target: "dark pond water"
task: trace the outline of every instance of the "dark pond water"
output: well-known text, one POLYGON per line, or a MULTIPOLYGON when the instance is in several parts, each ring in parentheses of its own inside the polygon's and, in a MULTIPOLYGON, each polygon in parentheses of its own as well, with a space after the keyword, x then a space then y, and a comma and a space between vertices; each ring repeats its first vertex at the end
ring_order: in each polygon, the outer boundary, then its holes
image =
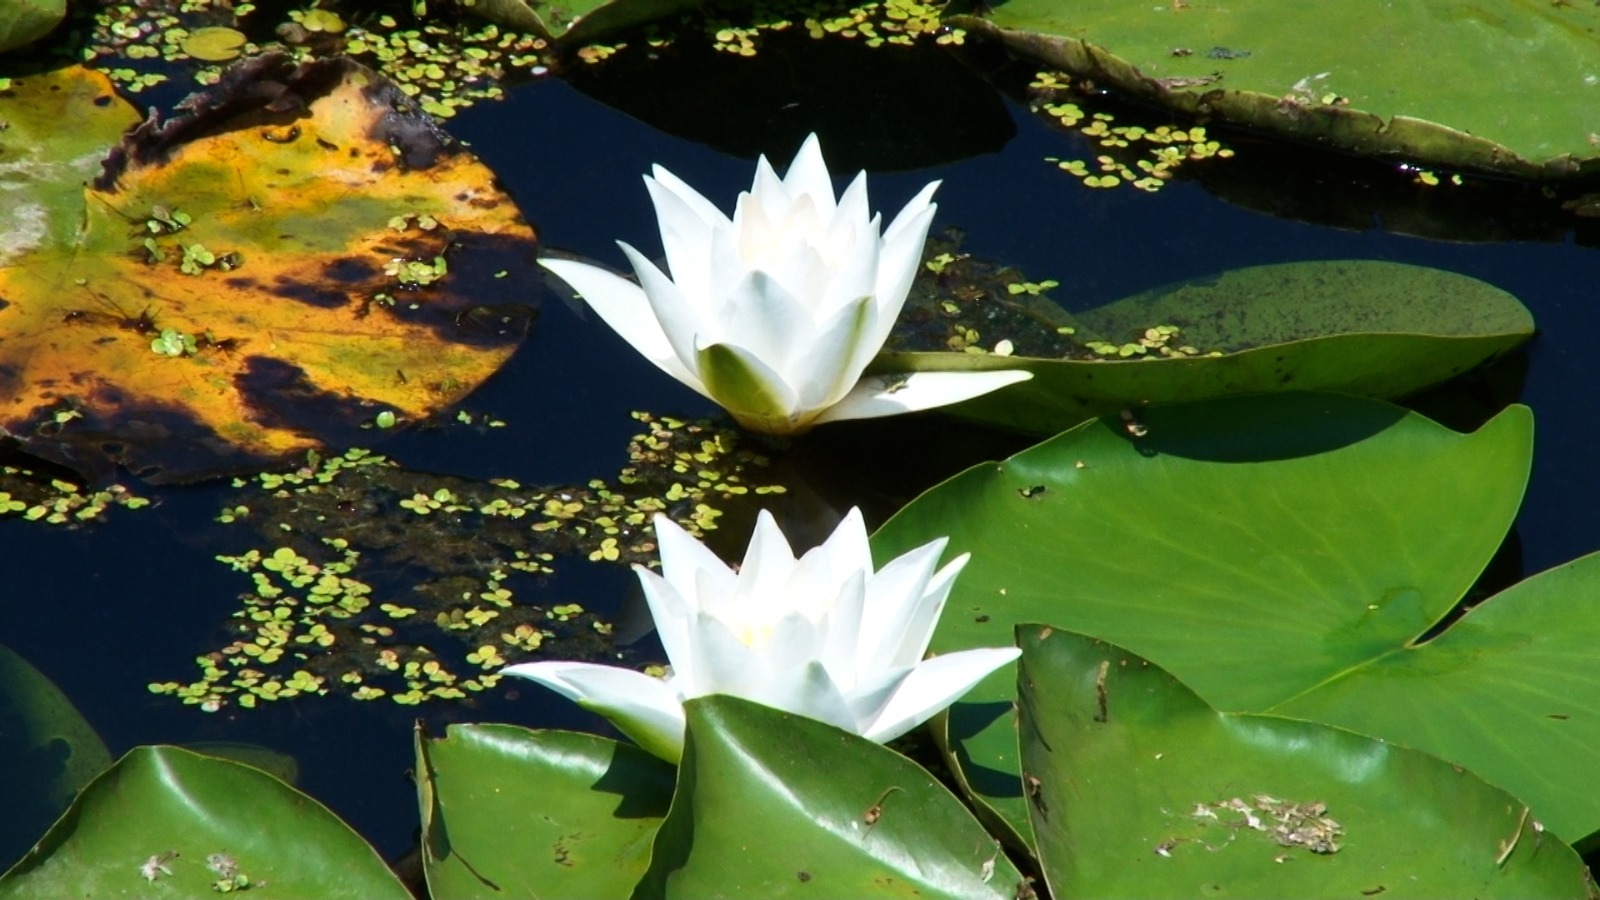
MULTIPOLYGON (((1593 407, 1600 370, 1590 346, 1600 329, 1600 252, 1573 242, 1454 243, 1393 234, 1372 216, 1362 229, 1338 229, 1273 217, 1219 200, 1198 184, 1181 181, 1155 194, 1087 189, 1042 160, 1082 149, 1013 107, 1016 133, 1002 148, 934 167, 871 175, 872 206, 892 213, 927 180, 941 178, 938 223, 964 229, 967 251, 1018 266, 1033 279, 1056 278, 1070 303, 1088 307, 1167 282, 1247 265, 1319 258, 1374 258, 1440 267, 1484 279, 1517 295, 1532 309, 1542 333, 1528 351, 1521 399, 1536 410, 1539 438, 1534 472, 1517 530, 1521 557, 1509 559, 1515 572, 1532 573, 1600 548, 1600 467, 1594 465, 1593 407)), ((227 493, 223 486, 145 489, 161 503, 151 510, 116 513, 106 525, 74 532, 13 521, 0 522, 5 575, 0 585, 0 642, 23 654, 64 689, 117 754, 134 744, 222 739, 263 743, 298 757, 303 788, 328 803, 391 857, 409 848, 416 823, 408 731, 412 720, 499 720, 535 725, 597 726, 538 689, 506 684, 474 707, 430 705, 417 712, 390 704, 317 698, 207 715, 147 692, 147 682, 190 676, 192 658, 219 645, 220 624, 233 608, 242 581, 212 558, 244 549, 210 523, 227 493)), ((504 104, 478 107, 451 125, 500 176, 548 245, 624 267, 615 238, 658 253, 653 217, 639 176, 659 162, 724 207, 750 182, 752 162, 663 132, 553 79, 520 89, 504 104)), ((623 466, 635 408, 689 417, 712 412, 707 403, 640 360, 602 324, 547 296, 534 334, 513 362, 466 404, 506 420, 507 427, 482 434, 460 429, 400 436, 379 448, 410 467, 473 477, 506 476, 528 484, 582 483, 623 466)), ((1283 207, 1333 205, 1388 177, 1381 168, 1301 160, 1288 176, 1277 155, 1240 149, 1232 180, 1283 207)), ((781 117, 757 118, 740 135, 784 162, 811 115, 830 124, 823 146, 834 157, 871 157, 877 136, 871 112, 858 109, 853 127, 803 95, 781 117)), ((569 566, 550 594, 604 610, 625 594, 633 576, 616 566, 569 566)), ((883 427, 844 425, 827 439, 834 458, 869 470, 888 444, 883 427)), ((1522 229, 1520 206, 1484 205, 1458 215, 1456 225, 1522 229)), ((704 92, 678 101, 714 121, 718 97, 704 92)), ((951 145, 966 141, 952 116, 951 145)), ((1416 190, 1417 204, 1436 203, 1416 190)))

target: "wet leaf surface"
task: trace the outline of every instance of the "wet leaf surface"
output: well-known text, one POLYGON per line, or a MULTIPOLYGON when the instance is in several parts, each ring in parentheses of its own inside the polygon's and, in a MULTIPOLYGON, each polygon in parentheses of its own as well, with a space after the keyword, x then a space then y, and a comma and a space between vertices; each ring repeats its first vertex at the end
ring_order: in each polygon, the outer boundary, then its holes
POLYGON ((0 878, 0 898, 75 897, 122 898, 206 898, 225 893, 259 890, 272 896, 400 900, 411 897, 373 849, 324 806, 276 778, 250 766, 160 745, 137 747, 89 784, 33 850, 0 878))
MULTIPOLYGON (((0 278, 0 429, 19 437, 30 452, 96 476, 118 463, 159 482, 253 467, 328 442, 349 444, 384 411, 403 421, 422 418, 459 400, 510 357, 532 321, 534 235, 488 171, 414 110, 401 93, 358 65, 337 61, 296 66, 279 55, 242 62, 214 90, 186 101, 176 119, 144 122, 112 153, 100 178, 86 190, 75 187, 81 170, 63 169, 36 190, 50 199, 48 237, 5 254, 0 278)), ((107 90, 68 76, 79 97, 132 116, 107 90)), ((66 151, 46 145, 44 158, 61 158, 66 151)), ((49 81, 35 89, 56 94, 64 89, 49 81)))
POLYGON ((1044 872, 1054 896, 1135 897, 1589 897, 1587 871, 1572 849, 1542 830, 1525 805, 1476 776, 1433 756, 1326 725, 1275 716, 1218 712, 1166 672, 1122 648, 1042 625, 1019 625, 1020 743, 1025 790, 1044 872))
MULTIPOLYGON (((1161 666, 1215 706, 1230 711, 1272 711, 1296 694, 1392 655, 1436 624, 1461 599, 1504 539, 1518 508, 1532 460, 1532 422, 1527 408, 1512 406, 1471 434, 1459 434, 1389 404, 1341 396, 1277 394, 1162 407, 1128 420, 1115 414, 1077 427, 999 463, 974 467, 914 500, 873 536, 874 556, 885 560, 942 534, 951 536, 947 553, 972 552, 932 642, 935 652, 1004 644, 1014 623, 1040 621, 1119 644, 1161 666)), ((1016 778, 1015 681, 1002 669, 954 705, 939 731, 970 790, 999 826, 1026 835, 1028 811, 1016 778)), ((1424 721, 1422 730, 1449 730, 1465 744, 1539 736, 1530 710, 1524 723, 1485 731, 1481 720, 1462 725, 1443 699, 1424 711, 1403 700, 1423 679, 1393 680, 1394 702, 1424 721)), ((1575 842, 1593 819, 1593 799, 1575 795, 1563 810, 1535 803, 1542 820, 1575 842)), ((1483 773, 1533 805, 1542 769, 1529 763, 1518 770, 1520 782, 1483 773)), ((1427 748, 1461 764, 1440 742, 1427 748)))
POLYGON ((633 896, 638 899, 706 896, 887 898, 892 897, 1005 898, 1024 896, 1024 879, 999 846, 954 796, 924 769, 894 751, 827 724, 726 695, 696 698, 686 703, 687 737, 672 805, 655 838, 648 872, 633 896))
POLYGON ((1591 4, 1522 0, 1487 6, 1444 0, 1284 5, 1266 0, 1228 3, 1149 3, 1137 6, 1094 0, 1010 0, 984 18, 957 16, 950 23, 999 39, 1014 51, 1163 105, 1346 150, 1527 177, 1566 178, 1595 171, 1600 158, 1591 112, 1596 84, 1591 62, 1600 46, 1600 11, 1591 4))
POLYGON ((423 861, 430 891, 440 898, 564 897, 603 900, 628 898, 649 862, 650 844, 671 802, 676 769, 634 747, 590 735, 551 730, 532 731, 509 724, 452 725, 442 739, 416 733, 418 792, 421 809, 423 861))

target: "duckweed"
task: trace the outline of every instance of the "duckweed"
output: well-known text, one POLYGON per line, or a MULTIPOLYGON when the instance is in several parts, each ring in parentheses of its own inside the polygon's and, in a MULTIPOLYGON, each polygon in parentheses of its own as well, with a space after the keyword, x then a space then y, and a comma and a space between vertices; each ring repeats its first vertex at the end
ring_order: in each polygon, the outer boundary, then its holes
POLYGON ((1111 188, 1126 184, 1149 193, 1161 189, 1185 163, 1208 159, 1232 157, 1234 151, 1209 138, 1205 128, 1197 125, 1185 129, 1172 126, 1115 125, 1116 117, 1103 111, 1086 115, 1083 105, 1091 99, 1076 90, 1069 74, 1040 70, 1028 85, 1033 110, 1056 121, 1062 128, 1075 131, 1101 151, 1093 160, 1046 157, 1047 161, 1091 188, 1111 188))
POLYGON ((960 232, 950 231, 930 237, 924 261, 889 345, 893 351, 943 350, 976 354, 1086 360, 1119 360, 1152 359, 1204 355, 1201 350, 1183 341, 1180 327, 1164 323, 1139 329, 1130 335, 1083 335, 1075 318, 1046 294, 1062 286, 1054 279, 1031 281, 1014 269, 960 252, 960 232))
POLYGON ((326 457, 310 453, 304 466, 233 481, 241 496, 226 500, 217 521, 254 535, 253 546, 217 559, 249 582, 229 623, 230 643, 196 659, 197 677, 150 684, 149 689, 209 712, 287 698, 335 694, 407 705, 466 698, 496 684, 490 670, 548 652, 554 642, 563 658, 626 660, 610 638, 613 628, 587 606, 568 600, 534 602, 543 580, 562 561, 655 564, 651 516, 663 512, 699 536, 715 528, 724 506, 738 498, 783 492, 783 485, 749 482, 770 464, 763 455, 741 446, 738 431, 636 412, 642 430, 629 443, 630 463, 612 480, 551 489, 528 489, 507 478, 484 482, 406 471, 383 457, 360 449, 326 457))
POLYGON ((50 476, 26 467, 0 465, 0 519, 15 517, 28 521, 60 526, 77 527, 102 520, 114 506, 136 510, 150 505, 150 500, 137 496, 119 483, 92 491, 72 482, 50 476))

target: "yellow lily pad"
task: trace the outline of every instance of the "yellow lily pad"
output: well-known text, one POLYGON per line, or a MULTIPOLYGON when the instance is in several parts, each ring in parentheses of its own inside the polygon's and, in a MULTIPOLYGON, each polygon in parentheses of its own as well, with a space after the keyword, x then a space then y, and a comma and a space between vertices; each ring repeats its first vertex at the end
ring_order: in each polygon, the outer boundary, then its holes
POLYGON ((195 29, 181 44, 183 51, 195 59, 211 62, 230 61, 239 57, 248 39, 243 33, 231 28, 217 26, 195 29))
MULTIPOLYGON (((507 360, 525 334, 532 310, 518 301, 529 299, 536 236, 488 171, 376 74, 344 59, 301 64, 276 54, 239 63, 212 91, 185 101, 177 118, 140 124, 109 156, 102 176, 76 198, 76 226, 65 236, 0 256, 0 429, 21 439, 28 451, 91 473, 119 463, 155 481, 184 479, 251 467, 328 443, 350 443, 382 413, 403 421, 419 419, 457 402, 507 360)), ((122 105, 107 90, 91 102, 122 105)))

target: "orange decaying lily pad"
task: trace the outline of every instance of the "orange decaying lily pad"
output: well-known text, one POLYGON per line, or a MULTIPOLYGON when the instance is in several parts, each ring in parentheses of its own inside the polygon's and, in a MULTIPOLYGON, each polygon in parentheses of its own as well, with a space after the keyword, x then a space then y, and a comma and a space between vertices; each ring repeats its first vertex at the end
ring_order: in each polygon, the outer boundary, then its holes
POLYGON ((0 430, 18 437, 30 452, 93 473, 115 462, 155 480, 174 480, 256 466, 309 448, 355 441, 381 412, 417 419, 458 401, 509 359, 530 322, 536 236, 486 168, 442 133, 391 84, 344 59, 296 65, 280 55, 243 62, 212 91, 189 99, 169 123, 145 122, 110 154, 105 176, 84 191, 82 225, 73 239, 0 261, 0 430))

